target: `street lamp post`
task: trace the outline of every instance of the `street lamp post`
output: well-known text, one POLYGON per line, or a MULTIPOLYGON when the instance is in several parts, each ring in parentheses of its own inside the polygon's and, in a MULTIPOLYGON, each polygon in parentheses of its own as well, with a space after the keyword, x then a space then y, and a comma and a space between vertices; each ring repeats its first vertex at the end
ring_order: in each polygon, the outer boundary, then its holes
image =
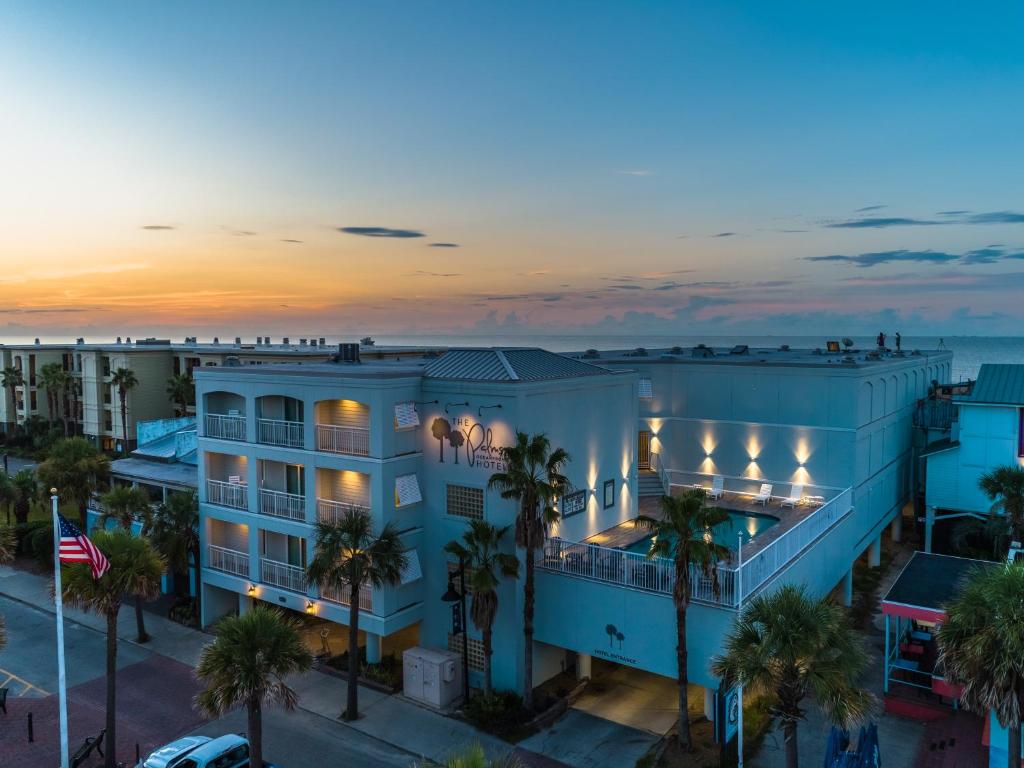
POLYGON ((453 604, 453 634, 461 635, 462 641, 463 695, 464 705, 469 703, 468 650, 468 634, 466 606, 465 565, 464 560, 460 558, 457 574, 459 579, 459 590, 455 589, 452 578, 453 574, 449 574, 447 589, 441 599, 445 602, 453 604))

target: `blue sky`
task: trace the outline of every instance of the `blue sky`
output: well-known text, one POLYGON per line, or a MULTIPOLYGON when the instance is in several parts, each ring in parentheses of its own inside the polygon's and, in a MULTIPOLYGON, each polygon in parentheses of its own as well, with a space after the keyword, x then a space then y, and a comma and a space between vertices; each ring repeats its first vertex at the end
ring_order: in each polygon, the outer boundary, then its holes
POLYGON ((880 322, 919 332, 1015 333, 1023 311, 1017 298, 1024 279, 1024 162, 1020 139, 1024 125, 1024 7, 1018 4, 868 3, 170 3, 40 4, 2 3, 6 33, 0 52, 0 88, 13 119, 0 123, 8 184, 0 185, 0 250, 17 300, 0 312, 0 333, 138 327, 144 330, 441 332, 459 330, 786 331, 819 322, 839 333, 869 332, 880 322))

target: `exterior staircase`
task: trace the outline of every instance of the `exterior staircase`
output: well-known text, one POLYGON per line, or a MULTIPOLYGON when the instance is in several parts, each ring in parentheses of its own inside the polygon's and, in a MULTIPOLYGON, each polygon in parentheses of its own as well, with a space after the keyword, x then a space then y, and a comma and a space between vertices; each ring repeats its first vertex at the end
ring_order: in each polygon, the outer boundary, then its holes
POLYGON ((652 496, 661 496, 665 494, 665 490, 657 473, 652 470, 641 470, 638 474, 639 497, 652 496))

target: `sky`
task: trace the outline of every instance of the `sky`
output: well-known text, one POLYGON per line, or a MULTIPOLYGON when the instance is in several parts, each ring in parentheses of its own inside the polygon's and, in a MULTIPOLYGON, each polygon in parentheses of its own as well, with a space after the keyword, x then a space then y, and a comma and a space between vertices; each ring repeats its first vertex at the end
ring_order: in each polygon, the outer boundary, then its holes
POLYGON ((1024 6, 1019 3, 743 2, 312 2, 38 3, 0 2, 0 336, 271 334, 322 335, 489 333, 874 333, 1021 335, 1024 301, 1024 6))

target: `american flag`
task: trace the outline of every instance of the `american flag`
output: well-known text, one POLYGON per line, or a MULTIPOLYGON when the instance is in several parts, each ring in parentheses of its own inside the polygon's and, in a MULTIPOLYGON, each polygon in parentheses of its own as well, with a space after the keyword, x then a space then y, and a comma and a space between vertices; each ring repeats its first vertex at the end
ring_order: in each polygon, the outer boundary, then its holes
POLYGON ((108 560, 90 540, 77 527, 62 516, 58 515, 60 529, 59 550, 59 560, 63 563, 88 563, 91 567, 93 578, 98 580, 109 570, 110 564, 108 560))

